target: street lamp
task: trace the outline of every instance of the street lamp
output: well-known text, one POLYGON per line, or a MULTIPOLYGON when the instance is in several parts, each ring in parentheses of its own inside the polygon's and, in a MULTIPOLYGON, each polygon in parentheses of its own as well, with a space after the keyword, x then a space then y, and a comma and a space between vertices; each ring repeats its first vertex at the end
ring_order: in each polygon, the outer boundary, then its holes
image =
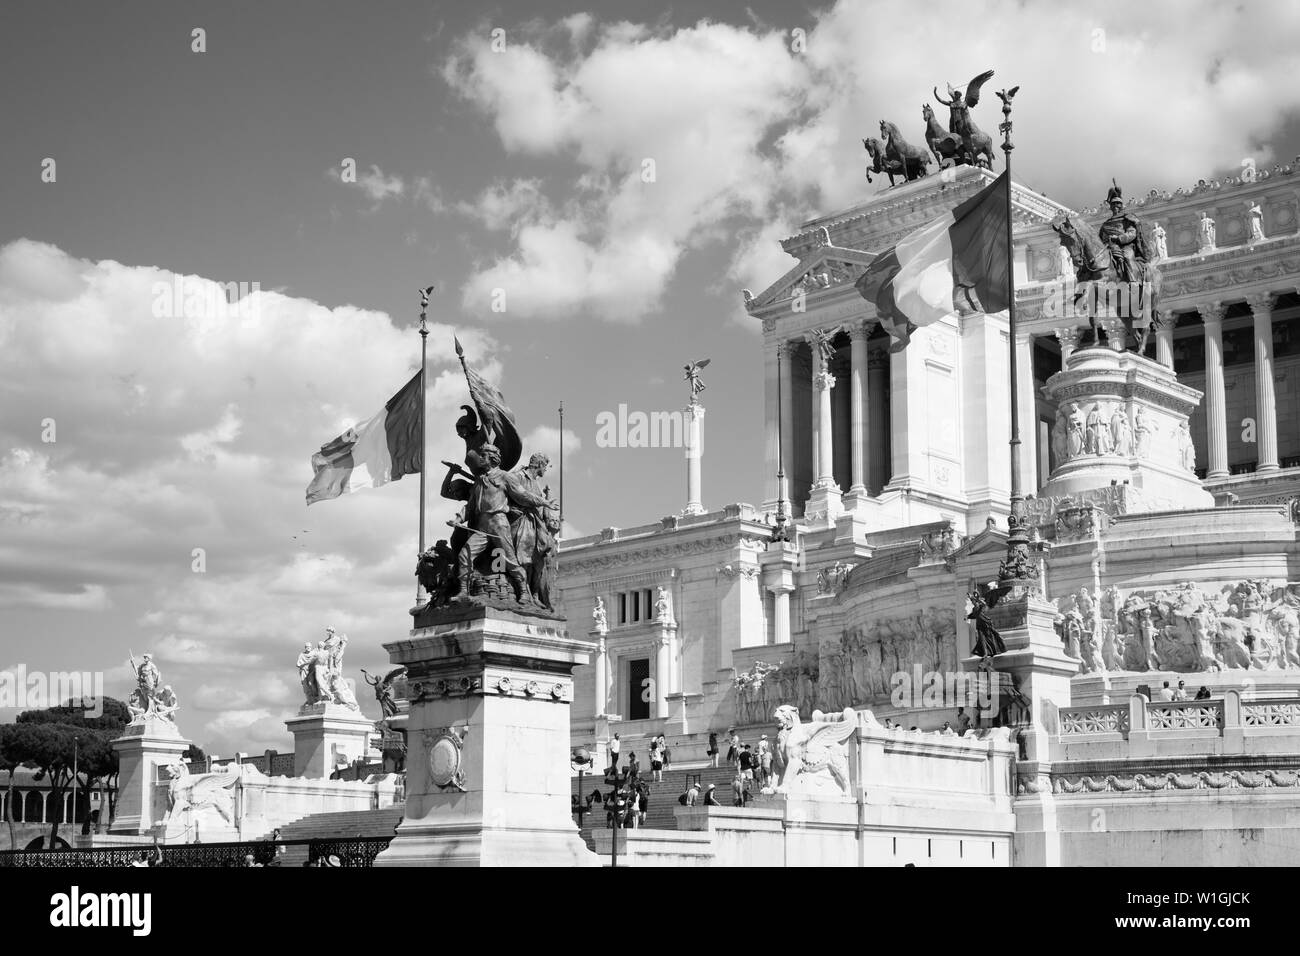
POLYGON ((579 829, 581 829, 584 815, 589 810, 583 804, 583 778, 590 770, 593 761, 589 752, 584 748, 579 748, 571 753, 571 767, 578 775, 578 791, 577 795, 578 805, 576 812, 579 829))

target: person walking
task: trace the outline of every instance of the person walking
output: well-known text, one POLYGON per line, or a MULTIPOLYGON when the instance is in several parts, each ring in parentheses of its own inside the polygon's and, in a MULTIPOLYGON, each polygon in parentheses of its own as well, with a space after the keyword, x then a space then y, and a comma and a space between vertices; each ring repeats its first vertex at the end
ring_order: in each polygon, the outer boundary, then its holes
POLYGON ((760 783, 760 788, 766 788, 770 783, 771 776, 772 754, 770 742, 766 734, 760 736, 758 748, 760 783))
POLYGON ((660 748, 662 759, 664 769, 670 769, 671 765, 670 760, 670 753, 666 741, 666 736, 661 734, 659 738, 660 748))
POLYGON ((711 731, 708 736, 708 745, 707 754, 709 758, 711 767, 716 768, 718 765, 718 749, 717 734, 711 731))
POLYGON ((746 744, 742 746, 738 761, 739 770, 743 780, 753 780, 753 756, 750 745, 746 744))
POLYGON ((739 769, 739 757, 740 739, 734 728, 728 731, 729 748, 727 756, 727 762, 731 765, 733 770, 739 769))
POLYGON ((637 780, 639 773, 639 766, 634 752, 629 752, 627 767, 627 779, 630 785, 637 780))
POLYGON ((645 825, 648 812, 648 800, 649 786, 642 785, 638 798, 638 819, 639 825, 643 827, 645 825))
POLYGON ((731 785, 733 793, 733 805, 739 807, 744 807, 744 778, 741 772, 737 771, 731 785))
POLYGON ((616 732, 609 744, 609 749, 611 766, 616 772, 618 768, 621 746, 620 735, 616 732))
POLYGON ((655 738, 650 745, 650 764, 653 782, 662 782, 663 761, 659 738, 655 738))

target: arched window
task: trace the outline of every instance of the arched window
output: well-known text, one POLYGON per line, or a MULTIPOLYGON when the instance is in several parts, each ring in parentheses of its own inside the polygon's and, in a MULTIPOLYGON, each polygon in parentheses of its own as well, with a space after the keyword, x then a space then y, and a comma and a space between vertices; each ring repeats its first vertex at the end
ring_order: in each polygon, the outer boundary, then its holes
POLYGON ((30 790, 25 794, 24 801, 22 820, 29 823, 44 822, 43 811, 43 792, 34 790, 30 790))

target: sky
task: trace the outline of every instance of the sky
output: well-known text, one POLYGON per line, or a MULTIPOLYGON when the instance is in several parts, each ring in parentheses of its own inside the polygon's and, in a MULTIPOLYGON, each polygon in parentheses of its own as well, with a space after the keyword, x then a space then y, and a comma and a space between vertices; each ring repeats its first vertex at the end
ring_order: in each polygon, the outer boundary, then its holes
MULTIPOLYGON (((777 244, 810 218, 860 202, 888 186, 865 181, 861 140, 889 118, 919 143, 930 89, 996 70, 973 119, 991 132, 1000 118, 991 91, 1016 84, 1015 179, 1075 209, 1098 204, 1113 176, 1133 196, 1300 155, 1299 6, 1282 2, 1008 3, 572 3, 256 2, 83 4, 7 0, 0 13, 0 539, 0 669, 103 671, 110 695, 129 692, 128 652, 151 651, 181 700, 181 731, 215 753, 290 747, 283 721, 300 703, 294 657, 329 624, 349 635, 348 674, 385 668, 384 642, 405 637, 414 590, 418 482, 413 479, 306 507, 311 453, 349 425, 375 413, 419 365, 418 288, 430 284, 430 460, 459 457, 451 425, 467 397, 452 348, 452 332, 514 407, 529 450, 558 451, 557 407, 564 402, 566 535, 651 523, 685 505, 685 467, 681 449, 597 447, 601 412, 677 410, 687 397, 681 366, 705 357, 704 505, 762 501, 762 341, 739 290, 762 291, 794 263, 777 244), (249 293, 235 309, 216 296, 228 284, 249 293)), ((432 527, 452 515, 430 490, 432 527)))

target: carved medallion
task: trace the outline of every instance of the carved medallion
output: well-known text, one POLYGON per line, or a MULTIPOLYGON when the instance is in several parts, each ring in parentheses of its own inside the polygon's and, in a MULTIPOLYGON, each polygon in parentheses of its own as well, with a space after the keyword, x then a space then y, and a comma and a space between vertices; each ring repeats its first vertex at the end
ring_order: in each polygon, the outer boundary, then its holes
POLYGON ((437 730, 425 730, 425 735, 429 758, 429 778, 431 783, 441 790, 455 789, 464 792, 465 775, 462 766, 463 739, 461 734, 452 728, 446 727, 437 730))

